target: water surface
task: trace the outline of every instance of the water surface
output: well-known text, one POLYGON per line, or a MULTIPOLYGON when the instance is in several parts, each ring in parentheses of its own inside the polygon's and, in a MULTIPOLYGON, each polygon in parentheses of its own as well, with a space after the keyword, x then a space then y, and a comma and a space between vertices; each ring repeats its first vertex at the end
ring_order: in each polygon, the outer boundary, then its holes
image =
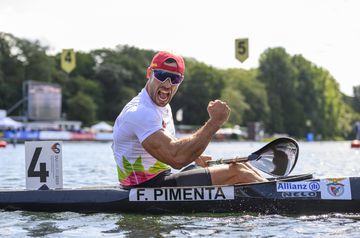
MULTIPOLYGON (((41 213, 18 211, 12 212, 0 211, 0 237, 7 237, 195 237, 204 236, 231 237, 359 237, 360 231, 360 214, 329 214, 314 216, 287 216, 231 213, 223 214, 191 214, 156 216, 132 214, 83 214, 67 212, 57 213, 41 213)), ((77 142, 64 142, 63 147, 63 174, 64 188, 74 188, 87 186, 116 185, 117 181, 115 165, 110 147, 111 143, 77 142)), ((313 173, 315 177, 350 176, 360 176, 360 149, 350 149, 350 141, 345 142, 300 142, 300 151, 298 163, 292 174, 313 173)), ((4 149, 0 149, 0 188, 10 189, 14 188, 21 189, 25 188, 25 162, 24 145, 17 145, 14 149, 11 145, 4 149)), ((265 143, 253 142, 212 142, 206 152, 216 158, 226 158, 234 156, 246 156, 260 148, 265 143)))

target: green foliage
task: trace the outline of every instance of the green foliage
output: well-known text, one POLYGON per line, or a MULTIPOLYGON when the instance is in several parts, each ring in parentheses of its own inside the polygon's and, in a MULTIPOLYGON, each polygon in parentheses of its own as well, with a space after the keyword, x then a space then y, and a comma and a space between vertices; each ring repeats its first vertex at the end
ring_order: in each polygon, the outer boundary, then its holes
POLYGON ((265 85, 261 82, 256 79, 257 74, 257 70, 229 69, 223 72, 225 80, 225 87, 222 93, 222 99, 226 101, 230 106, 232 110, 230 118, 230 122, 234 125, 235 124, 246 124, 249 122, 260 122, 267 123, 270 111, 267 99, 267 93, 265 89, 265 85))
POLYGON ((352 105, 354 110, 359 113, 360 113, 360 85, 353 87, 353 90, 354 96, 352 105))
POLYGON ((26 76, 26 67, 28 64, 27 57, 26 59, 24 55, 22 49, 18 45, 20 40, 14 37, 10 34, 0 33, 0 108, 9 108, 19 100, 21 99, 22 94, 22 90, 21 86, 26 76))
POLYGON ((80 92, 78 92, 75 96, 70 98, 68 101, 68 118, 71 120, 79 120, 83 122, 85 126, 89 126, 91 123, 95 121, 96 117, 96 113, 97 107, 95 103, 92 98, 84 93, 80 92))
POLYGON ((229 123, 233 124, 234 125, 243 123, 243 118, 246 111, 250 109, 250 106, 245 102, 245 98, 241 93, 241 91, 228 87, 223 90, 222 95, 223 95, 221 99, 226 102, 231 109, 231 115, 230 113, 229 123))
POLYGON ((183 119, 182 123, 184 124, 201 125, 208 120, 207 106, 210 100, 215 100, 220 98, 222 89, 224 86, 224 81, 220 72, 212 67, 206 65, 192 60, 186 60, 186 70, 184 82, 180 86, 177 94, 172 101, 173 111, 175 112, 182 107, 183 111, 183 119))
POLYGON ((327 71, 314 65, 299 55, 291 57, 283 48, 276 48, 274 49, 269 49, 261 55, 258 79, 265 83, 269 97, 269 104, 272 110, 270 120, 266 127, 271 131, 276 132, 287 133, 293 136, 303 137, 306 132, 313 132, 323 138, 335 138, 335 136, 347 137, 349 135, 352 115, 350 108, 345 104, 337 82, 327 71))
POLYGON ((276 48, 274 49, 269 49, 263 53, 260 59, 260 65, 258 79, 266 85, 266 89, 268 93, 268 99, 270 107, 272 111, 269 122, 265 126, 272 132, 287 133, 295 135, 301 134, 301 125, 304 119, 300 116, 304 114, 300 103, 296 96, 297 92, 298 83, 296 75, 296 69, 292 63, 290 57, 283 48, 276 48))
POLYGON ((100 108, 99 113, 99 118, 102 120, 106 120, 110 119, 114 120, 121 110, 130 99, 135 96, 145 83, 146 69, 148 63, 145 62, 143 51, 134 48, 122 47, 118 47, 115 51, 109 50, 98 50, 91 53, 98 62, 95 68, 95 73, 94 78, 101 84, 103 92, 102 93, 102 98, 104 102, 100 108))

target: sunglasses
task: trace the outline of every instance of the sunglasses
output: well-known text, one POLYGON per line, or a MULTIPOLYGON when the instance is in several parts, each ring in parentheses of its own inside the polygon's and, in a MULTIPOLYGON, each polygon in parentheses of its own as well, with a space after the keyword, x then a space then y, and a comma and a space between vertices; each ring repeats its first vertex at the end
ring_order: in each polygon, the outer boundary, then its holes
POLYGON ((182 75, 176 74, 161 70, 155 70, 157 69, 153 70, 153 74, 155 78, 162 82, 164 82, 168 79, 170 78, 170 81, 172 85, 176 85, 181 83, 183 81, 184 77, 182 75))

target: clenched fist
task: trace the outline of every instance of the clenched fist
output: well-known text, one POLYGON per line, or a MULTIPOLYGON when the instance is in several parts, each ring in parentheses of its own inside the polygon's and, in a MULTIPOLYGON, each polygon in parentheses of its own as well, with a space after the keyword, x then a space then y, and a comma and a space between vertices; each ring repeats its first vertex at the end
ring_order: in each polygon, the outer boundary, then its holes
POLYGON ((220 100, 216 100, 214 101, 210 101, 207 108, 210 119, 212 121, 216 123, 221 127, 228 119, 231 111, 228 105, 224 102, 220 100))

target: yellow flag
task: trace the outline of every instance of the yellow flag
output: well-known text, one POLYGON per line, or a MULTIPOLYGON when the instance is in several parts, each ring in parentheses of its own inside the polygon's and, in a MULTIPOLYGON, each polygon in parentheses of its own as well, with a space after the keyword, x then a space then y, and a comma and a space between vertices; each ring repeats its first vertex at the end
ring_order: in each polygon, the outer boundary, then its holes
POLYGON ((236 39, 235 42, 235 56, 240 62, 244 62, 249 56, 249 43, 247 38, 243 38, 241 39, 236 39))
POLYGON ((62 50, 61 59, 61 67, 65 72, 69 73, 75 69, 76 65, 76 60, 75 53, 73 49, 64 49, 62 50))

